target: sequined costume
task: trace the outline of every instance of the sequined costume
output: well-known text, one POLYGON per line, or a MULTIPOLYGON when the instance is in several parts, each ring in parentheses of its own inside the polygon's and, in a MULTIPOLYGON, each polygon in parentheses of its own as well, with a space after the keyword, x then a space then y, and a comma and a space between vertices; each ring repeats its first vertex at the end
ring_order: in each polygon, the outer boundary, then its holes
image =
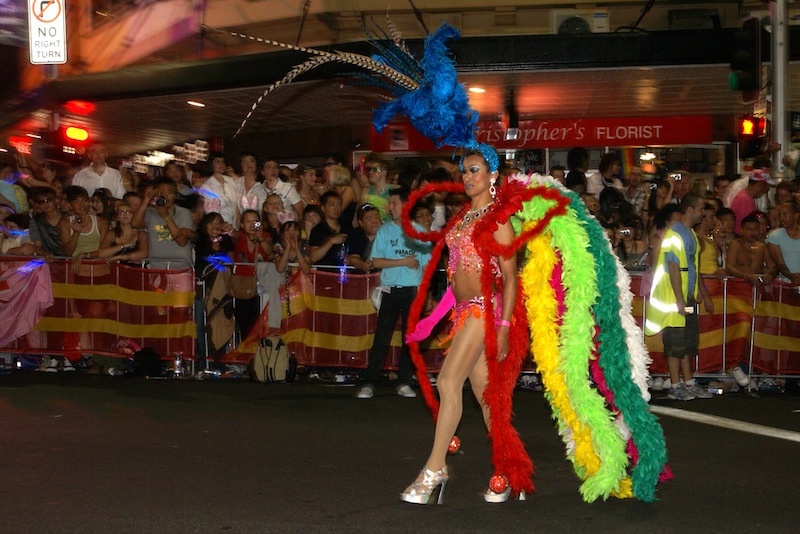
MULTIPOLYGON (((446 242, 449 250, 448 267, 449 276, 452 278, 459 266, 468 272, 478 272, 482 269, 483 263, 481 258, 476 249, 472 236, 476 224, 467 223, 462 229, 463 219, 449 231, 446 236, 446 242)), ((496 278, 500 278, 500 270, 499 263, 496 257, 490 257, 490 267, 492 271, 492 275, 496 278)))
MULTIPOLYGON (((448 276, 451 280, 459 268, 471 273, 479 273, 483 267, 483 262, 475 247, 472 237, 475 225, 467 223, 463 228, 464 220, 462 219, 458 224, 450 229, 445 238, 449 250, 448 265, 448 276)), ((448 338, 452 339, 456 333, 470 316, 478 318, 482 317, 486 310, 486 299, 482 294, 466 300, 456 302, 452 315, 453 327, 448 338)), ((499 325, 502 315, 502 297, 501 293, 494 293, 491 298, 495 328, 499 325)), ((492 275, 495 279, 499 279, 501 275, 498 261, 496 257, 490 257, 490 266, 492 275)))

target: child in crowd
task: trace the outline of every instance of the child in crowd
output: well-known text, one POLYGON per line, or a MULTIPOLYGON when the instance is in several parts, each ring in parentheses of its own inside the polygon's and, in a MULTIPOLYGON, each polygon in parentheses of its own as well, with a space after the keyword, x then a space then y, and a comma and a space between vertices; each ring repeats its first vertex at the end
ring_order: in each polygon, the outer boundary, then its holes
POLYGON ((297 263, 302 272, 308 274, 311 270, 311 266, 309 260, 310 251, 306 242, 300 240, 300 236, 301 226, 295 221, 285 221, 281 226, 279 233, 279 239, 275 243, 273 256, 277 272, 282 274, 286 272, 289 263, 297 263))

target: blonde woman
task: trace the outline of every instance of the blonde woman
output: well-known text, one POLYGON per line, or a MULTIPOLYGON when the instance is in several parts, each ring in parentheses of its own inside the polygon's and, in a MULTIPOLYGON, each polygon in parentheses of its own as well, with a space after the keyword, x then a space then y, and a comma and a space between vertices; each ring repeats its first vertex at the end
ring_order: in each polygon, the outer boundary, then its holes
POLYGON ((313 204, 320 205, 320 195, 327 189, 324 185, 319 183, 316 170, 312 165, 302 164, 297 167, 298 180, 296 187, 298 193, 305 205, 313 204))
POLYGON ((343 166, 339 165, 334 165, 327 168, 328 182, 330 189, 336 192, 342 199, 342 210, 339 219, 340 224, 346 233, 353 229, 356 225, 357 194, 351 184, 351 174, 349 170, 343 166))

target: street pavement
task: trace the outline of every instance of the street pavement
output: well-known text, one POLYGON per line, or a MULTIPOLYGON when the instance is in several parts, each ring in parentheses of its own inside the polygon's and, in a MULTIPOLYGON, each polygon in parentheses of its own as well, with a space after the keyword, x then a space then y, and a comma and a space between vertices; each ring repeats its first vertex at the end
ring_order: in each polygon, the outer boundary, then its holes
POLYGON ((729 394, 680 404, 657 393, 652 406, 679 409, 681 414, 704 414, 789 432, 781 438, 722 427, 661 414, 674 479, 659 485, 656 503, 612 499, 585 504, 542 393, 521 388, 515 392, 515 424, 534 462, 536 492, 527 501, 487 505, 481 495, 491 474, 490 450, 477 405, 466 389, 464 416, 458 433, 463 449, 449 460, 451 477, 442 506, 418 506, 400 502, 399 493, 414 479, 427 457, 434 429, 422 398, 403 399, 386 383, 372 400, 356 400, 354 387, 303 378, 292 384, 256 384, 243 379, 193 380, 155 380, 70 373, 16 372, 0 376, 0 413, 4 422, 0 438, 0 533, 93 532, 248 532, 304 533, 459 532, 638 532, 800 532, 800 442, 800 396, 796 393, 729 394))

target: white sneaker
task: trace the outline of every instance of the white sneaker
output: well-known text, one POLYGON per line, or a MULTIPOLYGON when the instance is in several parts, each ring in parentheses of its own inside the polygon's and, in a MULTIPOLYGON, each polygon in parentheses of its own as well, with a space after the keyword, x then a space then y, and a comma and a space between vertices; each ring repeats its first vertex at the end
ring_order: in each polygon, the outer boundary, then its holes
POLYGON ((58 363, 59 363, 58 359, 54 358, 51 357, 50 361, 45 370, 45 372, 50 373, 56 373, 58 370, 58 363))
POLYGON ((654 391, 662 391, 664 388, 664 379, 661 377, 656 377, 653 381, 651 388, 654 391))
POLYGON ((371 399, 374 395, 375 390, 373 386, 369 384, 366 384, 359 389, 356 395, 357 398, 362 399, 371 399))
POLYGON ((671 389, 672 385, 671 381, 669 377, 668 377, 663 380, 663 390, 667 390, 671 389))
POLYGON ((51 362, 53 359, 49 356, 44 356, 41 361, 39 366, 36 370, 41 372, 46 371, 46 369, 50 366, 51 362))
POLYGON ((74 371, 76 370, 72 363, 67 359, 65 357, 64 362, 63 368, 62 370, 66 372, 74 371))
POLYGON ((738 384, 743 387, 747 386, 749 383, 749 378, 747 374, 738 366, 737 366, 732 369, 732 374, 738 384))
POLYGON ((417 395, 410 386, 406 384, 401 384, 403 385, 398 386, 396 390, 397 394, 405 398, 415 398, 417 395))

